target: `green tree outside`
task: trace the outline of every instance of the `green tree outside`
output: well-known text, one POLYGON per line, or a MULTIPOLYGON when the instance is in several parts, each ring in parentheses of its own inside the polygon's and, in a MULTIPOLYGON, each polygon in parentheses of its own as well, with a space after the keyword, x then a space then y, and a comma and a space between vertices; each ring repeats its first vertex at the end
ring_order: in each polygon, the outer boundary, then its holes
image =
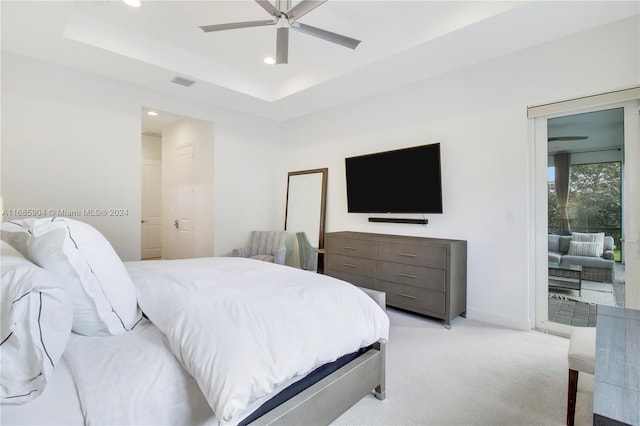
MULTIPOLYGON (((570 180, 568 209, 571 230, 578 232, 603 232, 607 235, 613 236, 616 252, 616 261, 620 260, 622 214, 621 195, 621 162, 611 162, 609 163, 599 163, 575 165, 570 166, 570 180)), ((551 178, 548 185, 548 215, 549 231, 552 232, 558 228, 559 220, 555 184, 551 178)))

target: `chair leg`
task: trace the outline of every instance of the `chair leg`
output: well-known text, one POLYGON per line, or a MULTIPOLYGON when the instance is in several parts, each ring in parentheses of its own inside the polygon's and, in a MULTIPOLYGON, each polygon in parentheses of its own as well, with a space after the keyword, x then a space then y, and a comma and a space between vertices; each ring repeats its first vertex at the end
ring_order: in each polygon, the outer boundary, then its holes
POLYGON ((567 426, 573 426, 574 422, 576 402, 577 389, 578 379, 578 371, 569 369, 568 382, 568 394, 567 417, 566 422, 567 426))

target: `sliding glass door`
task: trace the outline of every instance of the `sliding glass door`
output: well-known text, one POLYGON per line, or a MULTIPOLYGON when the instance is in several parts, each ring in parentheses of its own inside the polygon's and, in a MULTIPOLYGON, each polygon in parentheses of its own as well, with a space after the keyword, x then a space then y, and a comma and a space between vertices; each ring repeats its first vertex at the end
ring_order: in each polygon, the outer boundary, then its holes
POLYGON ((534 268, 535 288, 533 296, 536 328, 567 335, 573 326, 594 326, 596 304, 623 305, 640 308, 639 240, 640 219, 638 177, 640 166, 640 117, 637 112, 638 100, 617 103, 603 104, 594 96, 594 106, 582 105, 578 108, 568 103, 564 111, 561 105, 552 113, 534 118, 532 123, 533 195, 534 216, 532 220, 535 264, 534 268), (575 243, 572 254, 568 252, 571 232, 590 234, 603 233, 608 237, 600 252, 592 254, 594 259, 586 260, 568 257, 562 262, 562 255, 589 254, 574 252, 581 246, 575 243), (611 275, 604 269, 596 268, 599 257, 613 257, 616 265, 611 275), (613 249, 611 253, 604 253, 604 246, 613 249))

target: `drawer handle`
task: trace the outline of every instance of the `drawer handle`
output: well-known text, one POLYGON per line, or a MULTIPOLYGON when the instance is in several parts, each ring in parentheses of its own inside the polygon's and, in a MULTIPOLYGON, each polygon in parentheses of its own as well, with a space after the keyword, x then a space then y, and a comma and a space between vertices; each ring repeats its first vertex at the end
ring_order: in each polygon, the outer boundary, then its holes
POLYGON ((348 246, 344 246, 343 249, 348 250, 357 250, 357 247, 348 246))
POLYGON ((399 276, 403 277, 410 278, 414 279, 418 277, 415 275, 408 274, 402 273, 398 273, 399 276))
POLYGON ((402 293, 400 293, 399 296, 400 296, 411 299, 417 299, 417 297, 410 295, 402 293))
POLYGON ((355 268, 358 266, 356 265, 347 263, 343 263, 343 266, 355 268))
POLYGON ((406 253, 402 253, 402 252, 397 255, 405 257, 410 257, 414 258, 417 257, 417 254, 406 253))

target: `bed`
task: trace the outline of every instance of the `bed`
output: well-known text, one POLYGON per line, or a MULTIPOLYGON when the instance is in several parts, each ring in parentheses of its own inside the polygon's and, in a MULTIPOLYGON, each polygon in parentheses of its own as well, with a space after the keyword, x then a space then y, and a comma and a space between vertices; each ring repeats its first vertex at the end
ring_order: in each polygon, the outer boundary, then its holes
POLYGON ((220 257, 166 261, 120 262, 110 245, 96 230, 79 221, 57 218, 3 224, 2 261, 2 401, 1 422, 9 424, 328 424, 368 393, 384 399, 384 349, 388 336, 388 319, 379 303, 355 286, 320 274, 249 259, 220 257), (27 359, 29 368, 17 365, 27 359))

